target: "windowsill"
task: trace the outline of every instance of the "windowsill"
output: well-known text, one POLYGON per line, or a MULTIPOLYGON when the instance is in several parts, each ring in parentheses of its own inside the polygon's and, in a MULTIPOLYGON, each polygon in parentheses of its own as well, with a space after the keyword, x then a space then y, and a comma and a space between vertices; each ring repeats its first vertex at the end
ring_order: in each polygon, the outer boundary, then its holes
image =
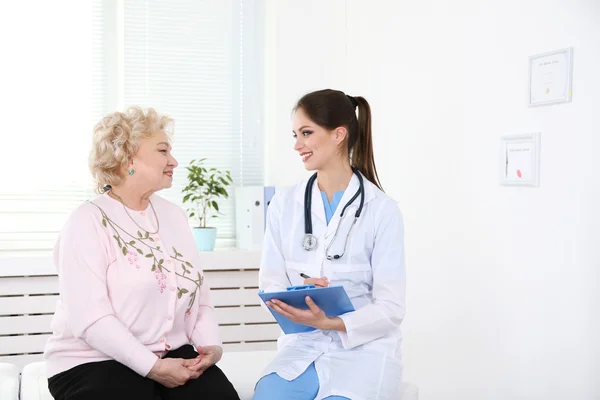
MULTIPOLYGON (((28 252, 0 255, 0 277, 17 276, 32 276, 55 275, 56 270, 53 264, 52 251, 40 251, 38 252, 28 252)), ((226 243, 218 241, 214 251, 206 252, 200 252, 200 258, 203 270, 254 269, 259 269, 261 250, 248 250, 225 246, 226 243)))

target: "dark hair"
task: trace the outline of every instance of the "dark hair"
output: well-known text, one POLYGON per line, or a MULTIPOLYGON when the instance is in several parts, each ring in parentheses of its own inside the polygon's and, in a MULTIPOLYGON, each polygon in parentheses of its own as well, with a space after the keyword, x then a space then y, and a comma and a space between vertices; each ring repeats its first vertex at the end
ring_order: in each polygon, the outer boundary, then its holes
POLYGON ((359 96, 355 97, 349 96, 338 90, 325 89, 306 94, 297 103, 293 110, 302 109, 308 117, 318 125, 330 130, 340 127, 345 127, 348 131, 346 140, 351 161, 351 165, 357 169, 371 182, 383 191, 378 176, 374 160, 371 123, 371 112, 369 104, 364 98, 359 96), (355 111, 358 106, 358 119, 355 111))

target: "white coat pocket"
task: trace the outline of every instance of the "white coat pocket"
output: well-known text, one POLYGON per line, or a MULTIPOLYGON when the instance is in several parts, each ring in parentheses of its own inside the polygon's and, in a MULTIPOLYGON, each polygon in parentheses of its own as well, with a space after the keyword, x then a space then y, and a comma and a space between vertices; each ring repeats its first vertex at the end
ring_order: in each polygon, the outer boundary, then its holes
POLYGON ((318 265, 307 263, 300 263, 296 262, 286 261, 285 263, 288 276, 293 286, 304 285, 304 279, 300 274, 302 273, 308 276, 313 277, 320 277, 320 269, 318 265))
POLYGON ((344 287, 349 297, 351 298, 362 295, 371 290, 372 284, 372 269, 370 264, 338 264, 332 263, 326 266, 326 273, 331 285, 344 287))

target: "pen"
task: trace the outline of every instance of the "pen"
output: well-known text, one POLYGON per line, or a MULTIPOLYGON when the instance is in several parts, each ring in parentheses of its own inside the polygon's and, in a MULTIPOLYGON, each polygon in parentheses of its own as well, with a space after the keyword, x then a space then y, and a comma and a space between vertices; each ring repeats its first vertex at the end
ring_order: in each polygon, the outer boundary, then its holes
POLYGON ((310 279, 310 276, 307 275, 303 273, 300 273, 300 276, 305 279, 310 279))

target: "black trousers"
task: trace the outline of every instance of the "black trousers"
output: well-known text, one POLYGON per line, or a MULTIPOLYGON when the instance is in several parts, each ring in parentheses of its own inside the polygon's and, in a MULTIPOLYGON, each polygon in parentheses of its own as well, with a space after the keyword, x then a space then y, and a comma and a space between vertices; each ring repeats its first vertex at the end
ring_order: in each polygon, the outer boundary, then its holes
MULTIPOLYGON (((180 400, 239 400, 238 394, 223 372, 216 365, 212 366, 196 379, 191 379, 184 385, 174 388, 167 388, 152 380, 141 376, 129 368, 114 360, 82 364, 49 378, 48 382, 49 390, 55 400, 180 400)), ((198 354, 191 345, 186 345, 167 353, 164 358, 179 358, 190 359, 195 358, 198 354)))

